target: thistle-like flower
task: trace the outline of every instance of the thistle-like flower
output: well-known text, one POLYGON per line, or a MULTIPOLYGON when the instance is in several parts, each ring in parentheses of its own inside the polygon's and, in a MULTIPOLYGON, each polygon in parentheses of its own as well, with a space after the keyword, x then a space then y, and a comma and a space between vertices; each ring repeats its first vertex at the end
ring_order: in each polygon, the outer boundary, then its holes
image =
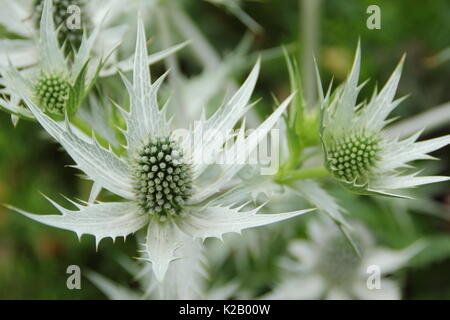
POLYGON ((352 191, 363 194, 374 194, 403 197, 392 190, 408 188, 420 185, 448 180, 448 177, 436 176, 418 176, 418 172, 406 174, 405 169, 410 168, 409 162, 434 158, 427 154, 450 144, 450 135, 424 141, 416 142, 421 132, 403 140, 390 136, 383 131, 384 126, 392 121, 386 118, 401 102, 405 97, 394 100, 396 90, 401 74, 404 58, 400 62, 383 88, 379 93, 375 90, 372 97, 368 103, 356 104, 358 94, 363 85, 358 85, 358 81, 360 66, 360 49, 359 44, 353 66, 345 83, 332 94, 328 91, 327 95, 323 98, 323 92, 320 87, 322 107, 321 136, 327 168, 340 183, 352 191))
POLYGON ((126 121, 127 128, 123 132, 127 140, 126 158, 120 157, 99 145, 95 139, 82 139, 72 132, 68 121, 58 122, 45 114, 28 96, 21 96, 38 121, 65 149, 74 160, 78 166, 94 183, 124 198, 123 202, 75 204, 79 210, 72 211, 52 202, 63 215, 36 215, 12 208, 24 215, 41 223, 73 231, 79 235, 86 234, 95 235, 97 245, 101 239, 108 237, 115 238, 133 233, 147 225, 147 235, 143 250, 158 279, 163 279, 170 262, 178 258, 177 249, 196 238, 221 237, 224 233, 239 232, 244 229, 264 225, 300 215, 311 210, 272 214, 257 214, 258 208, 249 211, 212 201, 222 192, 233 185, 233 178, 259 142, 275 124, 290 102, 292 96, 285 100, 258 128, 255 132, 246 137, 242 134, 234 135, 231 130, 251 106, 249 102, 259 71, 258 62, 243 85, 229 101, 207 120, 202 120, 181 140, 174 135, 165 116, 165 109, 158 108, 157 91, 163 81, 163 76, 151 85, 147 59, 146 42, 143 25, 139 18, 132 84, 123 76, 130 98, 130 111, 119 108, 126 121), (222 166, 209 165, 230 150, 239 157, 238 162, 222 166), (203 179, 211 168, 216 173, 218 168, 222 169, 215 179, 203 179), (206 132, 210 129, 214 129, 212 134, 202 137, 202 142, 197 141, 199 132, 206 132), (225 150, 223 144, 233 142, 225 150))
POLYGON ((272 292, 262 298, 269 299, 366 299, 370 300, 381 299, 399 299, 401 294, 399 284, 390 279, 386 279, 385 276, 393 273, 406 265, 409 260, 423 248, 423 244, 418 242, 400 251, 377 247, 366 228, 359 224, 353 224, 354 237, 361 253, 361 257, 359 257, 348 241, 335 225, 318 220, 312 220, 307 227, 310 241, 300 240, 293 241, 289 247, 289 252, 296 260, 285 260, 284 266, 286 270, 284 277, 272 292), (374 278, 376 274, 380 278, 374 278))

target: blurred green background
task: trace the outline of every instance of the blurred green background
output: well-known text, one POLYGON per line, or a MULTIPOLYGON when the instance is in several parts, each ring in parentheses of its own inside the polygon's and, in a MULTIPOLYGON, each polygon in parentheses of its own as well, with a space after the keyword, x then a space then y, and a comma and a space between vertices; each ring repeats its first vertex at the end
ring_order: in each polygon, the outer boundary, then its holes
MULTIPOLYGON (((406 118, 450 100, 450 61, 438 64, 436 55, 450 45, 450 0, 408 0, 386 1, 364 0, 358 1, 322 0, 318 6, 316 55, 326 84, 333 76, 340 82, 350 68, 358 37, 362 45, 362 78, 372 80, 360 96, 368 98, 375 83, 384 83, 403 53, 408 53, 398 95, 411 94, 395 113, 406 118), (381 30, 368 30, 366 26, 366 7, 375 3, 381 7, 381 30)), ((40 225, 0 206, 0 299, 104 299, 103 294, 84 278, 81 291, 66 289, 66 266, 73 264, 79 265, 83 271, 96 270, 122 283, 133 285, 131 278, 116 262, 118 253, 136 256, 134 239, 119 240, 113 245, 110 239, 102 241, 96 253, 93 237, 84 235, 80 243, 75 234, 40 225)), ((424 237, 433 244, 399 275, 404 284, 404 298, 417 299, 450 299, 450 224, 448 219, 450 202, 450 183, 442 183, 418 190, 418 199, 411 204, 350 195, 339 188, 331 190, 353 216, 366 222, 381 244, 398 249, 416 239, 424 237)), ((76 170, 66 166, 73 163, 69 157, 54 144, 35 123, 20 121, 17 129, 12 126, 9 115, 2 112, 0 116, 0 201, 37 213, 56 213, 55 209, 42 197, 41 193, 61 202, 63 194, 87 199, 91 183, 78 178, 76 170)), ((292 44, 294 52, 300 58, 305 46, 300 2, 296 0, 263 0, 242 2, 243 9, 263 27, 263 31, 255 34, 254 51, 292 44)), ((246 31, 245 26, 229 13, 208 3, 199 1, 185 1, 185 8, 220 54, 224 55, 233 49, 246 31)), ((247 273, 236 269, 231 258, 225 269, 210 268, 211 277, 220 281, 241 277, 243 285, 259 290, 276 275, 276 262, 286 245, 274 242, 262 256, 252 257, 252 265, 247 273)), ((280 58, 264 62, 255 97, 265 97, 270 103, 272 92, 281 97, 290 90, 284 58, 280 58)), ((426 169, 450 176, 450 156, 447 148, 435 154, 443 160, 426 169)), ((432 137, 449 133, 449 125, 429 133, 424 137, 432 137)), ((260 114, 267 112, 269 104, 259 103, 260 114)), ((305 225, 297 218, 299 236, 305 225)), ((180 56, 184 65, 189 66, 189 57, 180 56)), ((242 75, 236 74, 236 79, 241 80, 242 75)))

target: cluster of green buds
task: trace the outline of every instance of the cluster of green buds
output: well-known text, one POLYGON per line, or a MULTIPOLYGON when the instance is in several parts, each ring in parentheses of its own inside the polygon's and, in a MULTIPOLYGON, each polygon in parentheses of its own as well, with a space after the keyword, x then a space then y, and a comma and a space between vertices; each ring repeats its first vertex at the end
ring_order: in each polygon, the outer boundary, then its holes
POLYGON ((367 131, 357 131, 353 132, 349 131, 346 135, 338 138, 332 137, 328 146, 326 158, 328 167, 332 173, 337 179, 344 180, 350 183, 355 182, 359 184, 365 184, 370 175, 372 169, 376 167, 377 156, 380 149, 379 144, 379 139, 376 135, 368 133, 367 131))
POLYGON ((61 75, 55 74, 47 74, 43 73, 37 80, 35 86, 35 93, 40 106, 46 112, 52 114, 61 116, 64 115, 69 98, 70 94, 71 86, 67 80, 61 75))

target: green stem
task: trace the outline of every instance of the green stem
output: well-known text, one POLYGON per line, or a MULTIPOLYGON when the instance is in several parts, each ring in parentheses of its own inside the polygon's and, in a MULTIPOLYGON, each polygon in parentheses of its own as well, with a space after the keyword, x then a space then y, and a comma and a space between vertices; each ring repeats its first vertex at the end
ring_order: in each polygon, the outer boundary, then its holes
POLYGON ((280 176, 277 180, 278 183, 284 184, 299 180, 306 179, 322 177, 328 176, 329 172, 323 167, 317 167, 313 168, 305 168, 296 170, 288 171, 283 172, 282 176, 280 176))

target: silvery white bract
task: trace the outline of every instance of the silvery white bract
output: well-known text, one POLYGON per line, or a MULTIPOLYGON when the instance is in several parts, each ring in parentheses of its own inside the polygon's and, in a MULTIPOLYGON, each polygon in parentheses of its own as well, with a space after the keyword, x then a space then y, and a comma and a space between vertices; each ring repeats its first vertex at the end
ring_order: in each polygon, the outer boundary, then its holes
POLYGON ((14 209, 24 215, 41 223, 73 231, 79 235, 86 234, 94 235, 97 243, 107 237, 124 237, 147 226, 147 234, 144 246, 145 259, 151 262, 155 274, 159 281, 163 279, 171 261, 181 257, 177 254, 180 248, 198 238, 221 237, 224 233, 239 232, 244 229, 268 224, 300 215, 311 210, 272 214, 257 214, 259 208, 248 211, 228 205, 210 204, 224 188, 229 188, 236 173, 242 168, 242 164, 277 121, 288 105, 292 97, 285 100, 259 127, 255 132, 245 137, 242 130, 236 137, 230 130, 253 105, 248 103, 259 73, 259 62, 254 68, 245 82, 235 95, 210 118, 199 122, 184 139, 177 140, 172 134, 164 109, 160 110, 157 101, 157 91, 163 81, 163 76, 151 85, 147 61, 146 41, 142 21, 139 22, 132 84, 123 76, 130 98, 130 110, 126 111, 119 107, 126 121, 127 127, 123 132, 127 140, 127 157, 123 158, 100 146, 95 139, 88 141, 79 138, 71 130, 67 122, 59 123, 43 113, 28 96, 22 96, 25 102, 41 125, 60 143, 74 160, 78 168, 94 181, 95 191, 100 186, 124 198, 123 202, 75 204, 79 210, 69 210, 51 201, 63 215, 37 215, 14 209), (211 167, 206 163, 212 163, 230 149, 223 150, 224 143, 235 138, 229 147, 240 159, 234 164, 219 166, 220 174, 211 183, 201 184, 201 176, 211 167), (216 133, 205 137, 201 144, 197 142, 198 133, 214 128, 216 133))
POLYGON ((411 167, 409 163, 416 160, 433 159, 428 153, 450 144, 450 135, 424 141, 416 142, 421 132, 420 131, 408 138, 402 140, 390 136, 383 131, 384 126, 391 121, 386 118, 400 103, 404 98, 394 99, 396 90, 401 74, 404 58, 400 62, 383 88, 379 93, 375 90, 372 97, 368 103, 356 104, 358 94, 363 85, 358 85, 358 81, 360 66, 360 49, 358 45, 353 67, 345 83, 339 87, 331 95, 330 90, 324 98, 321 87, 320 92, 322 107, 321 137, 327 166, 329 170, 342 185, 355 192, 365 194, 373 194, 393 196, 402 196, 394 193, 396 189, 401 189, 448 180, 448 177, 436 176, 418 176, 419 172, 409 173, 405 170, 411 167))
POLYGON ((405 137, 413 134, 422 129, 424 133, 428 133, 432 132, 437 129, 443 128, 446 124, 450 123, 450 102, 446 102, 423 112, 410 118, 407 118, 392 125, 386 128, 389 135, 393 135, 403 137, 405 137), (427 126, 424 129, 424 124, 427 126))
POLYGON ((355 239, 361 253, 361 258, 357 254, 348 241, 334 225, 318 220, 311 220, 308 226, 309 241, 303 240, 294 240, 289 247, 289 252, 296 260, 284 260, 284 266, 286 270, 279 284, 275 286, 272 292, 262 298, 267 299, 366 299, 370 300, 381 299, 400 299, 400 285, 386 277, 406 265, 409 260, 423 248, 423 243, 416 243, 401 251, 396 251, 374 246, 373 241, 368 232, 361 224, 352 225, 355 239))

